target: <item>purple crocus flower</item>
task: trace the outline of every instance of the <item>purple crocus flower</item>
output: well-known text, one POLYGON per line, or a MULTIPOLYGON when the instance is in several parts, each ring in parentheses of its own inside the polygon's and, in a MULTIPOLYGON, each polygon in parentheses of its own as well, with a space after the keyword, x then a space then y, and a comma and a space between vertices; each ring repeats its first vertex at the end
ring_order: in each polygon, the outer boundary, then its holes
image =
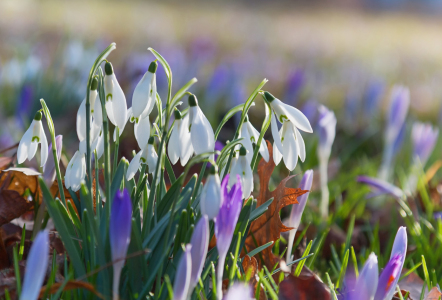
POLYGON ((242 190, 240 177, 238 174, 236 183, 231 187, 230 191, 228 190, 229 174, 223 179, 221 186, 222 196, 222 205, 215 221, 215 235, 217 239, 217 243, 216 243, 219 255, 217 270, 217 293, 218 297, 222 297, 222 279, 225 259, 233 237, 234 232, 242 206, 242 190))
POLYGON ((367 176, 358 176, 357 181, 368 185, 374 190, 374 195, 377 196, 385 194, 388 194, 398 199, 400 199, 404 197, 404 192, 399 188, 383 180, 367 176))
POLYGON ((191 278, 192 270, 192 264, 191 249, 192 247, 189 243, 186 247, 184 252, 180 260, 175 276, 173 293, 174 293, 173 300, 183 300, 187 299, 187 295, 188 295, 191 278))
POLYGON ((253 294, 253 290, 250 285, 242 283, 234 283, 229 289, 223 300, 239 300, 237 299, 246 300, 250 300, 254 299, 253 294))
POLYGON ((376 292, 374 300, 387 300, 391 299, 396 289, 396 284, 399 278, 400 273, 402 268, 402 264, 403 258, 401 254, 395 254, 389 261, 382 272, 379 278, 379 283, 376 292))
POLYGON ((218 99, 228 90, 229 80, 229 71, 228 67, 223 64, 215 69, 209 82, 207 86, 206 95, 206 99, 212 102, 218 99))
MULTIPOLYGON (((297 199, 299 203, 292 205, 291 214, 290 214, 288 226, 295 228, 290 231, 289 236, 288 246, 287 253, 287 263, 291 263, 291 256, 292 248, 297 229, 298 229, 304 209, 309 195, 309 192, 298 197, 297 199)), ((307 170, 304 175, 300 183, 299 188, 303 190, 310 190, 312 185, 313 177, 313 170, 307 170)))
POLYGON ((286 86, 285 98, 291 105, 295 105, 298 100, 299 95, 305 83, 305 75, 303 70, 301 69, 297 69, 297 70, 290 72, 287 79, 286 86))
POLYGON ((413 146, 413 159, 419 160, 424 167, 433 150, 437 141, 438 137, 439 130, 437 128, 433 128, 430 124, 426 123, 426 124, 418 122, 413 124, 411 135, 413 146))
POLYGON ((330 156, 331 148, 335 138, 336 130, 336 118, 334 112, 322 105, 318 108, 319 112, 318 130, 319 138, 319 143, 318 147, 319 155, 323 156, 328 158, 330 156))
POLYGON ((403 143, 405 139, 406 131, 406 124, 404 123, 401 128, 392 146, 393 156, 394 156, 402 149, 403 143))
POLYGON ((37 300, 45 277, 48 263, 49 245, 49 236, 48 231, 45 230, 38 233, 32 245, 27 259, 26 266, 26 273, 25 273, 23 285, 20 297, 20 300, 37 300))
MULTIPOLYGON (((225 145, 221 142, 217 140, 215 143, 215 151, 222 151, 222 149, 223 149, 225 145)), ((208 161, 207 167, 209 170, 212 166, 213 165, 209 162, 208 161)), ((216 161, 219 155, 217 154, 214 155, 214 160, 216 161)))
POLYGON ((124 259, 126 255, 130 240, 132 217, 132 203, 128 192, 125 188, 123 191, 118 191, 115 196, 112 205, 109 228, 109 234, 112 258, 113 261, 118 260, 113 266, 114 270, 113 289, 113 299, 115 300, 119 298, 119 292, 118 294, 121 271, 124 265, 124 259))
POLYGON ((380 99, 381 101, 383 93, 385 87, 383 81, 379 80, 374 80, 370 81, 365 91, 363 99, 364 99, 364 113, 370 117, 374 115, 377 111, 379 107, 380 99))
POLYGON ((16 108, 16 116, 19 120, 20 124, 24 127, 23 120, 25 120, 29 119, 32 107, 33 90, 32 86, 25 84, 27 85, 24 85, 20 93, 16 108))
POLYGON ((193 232, 192 237, 190 243, 192 246, 190 253, 192 262, 190 280, 189 289, 189 293, 191 293, 199 281, 204 264, 207 254, 209 242, 209 222, 207 216, 202 216, 198 222, 193 232))
POLYGON ((309 99, 303 106, 301 109, 301 111, 306 117, 310 122, 312 124, 316 124, 318 115, 318 104, 316 100, 314 99, 309 99))
MULTIPOLYGON (((53 155, 52 146, 52 142, 49 147, 48 159, 46 163, 43 167, 43 177, 45 181, 46 184, 50 187, 54 181, 55 179, 56 174, 55 163, 53 155)), ((57 163, 58 163, 61 157, 62 147, 62 142, 63 138, 62 135, 58 135, 55 139, 56 145, 57 159, 57 163)))
POLYGON ((371 300, 374 296, 377 289, 378 283, 378 261, 376 255, 372 252, 369 257, 365 263, 363 268, 359 275, 353 292, 349 293, 345 300, 371 300))

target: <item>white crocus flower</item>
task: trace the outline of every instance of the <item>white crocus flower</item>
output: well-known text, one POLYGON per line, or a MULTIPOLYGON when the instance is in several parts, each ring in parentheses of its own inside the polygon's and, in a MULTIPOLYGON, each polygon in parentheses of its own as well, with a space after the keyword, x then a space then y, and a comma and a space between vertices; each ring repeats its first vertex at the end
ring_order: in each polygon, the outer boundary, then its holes
POLYGON ((67 189, 71 188, 75 192, 79 190, 86 174, 86 164, 85 155, 79 151, 76 151, 74 155, 68 165, 66 169, 65 178, 65 185, 67 189))
POLYGON ((132 160, 129 165, 126 175, 127 180, 132 179, 140 167, 142 163, 148 165, 148 172, 151 173, 155 172, 156 166, 158 160, 158 156, 153 146, 154 142, 154 137, 150 137, 147 144, 144 149, 140 150, 132 160))
POLYGON ((153 108, 155 104, 157 90, 156 83, 156 71, 158 66, 157 62, 152 62, 149 67, 147 71, 142 78, 135 88, 132 100, 132 105, 133 119, 130 120, 133 122, 138 123, 140 119, 149 115, 153 108))
POLYGON ((247 151, 245 147, 241 147, 239 153, 239 158, 235 160, 232 164, 230 172, 230 176, 228 186, 229 184, 229 188, 233 186, 236 182, 237 175, 241 176, 240 177, 243 194, 243 198, 248 198, 253 190, 253 174, 250 165, 250 163, 246 157, 247 151))
POLYGON ((189 114, 186 114, 183 118, 179 110, 175 110, 174 114, 175 116, 175 124, 172 130, 171 135, 169 139, 168 150, 168 154, 172 164, 176 164, 176 163, 180 158, 181 165, 185 166, 192 155, 194 151, 191 140, 191 135, 189 131, 189 114))
POLYGON ((191 138, 192 145, 196 155, 207 152, 214 152, 215 142, 214 133, 212 127, 210 123, 203 113, 198 104, 197 99, 195 95, 190 95, 188 99, 189 103, 189 118, 190 124, 189 123, 191 138))
MULTIPOLYGON (((259 133, 248 120, 248 117, 246 117, 240 131, 239 138, 245 138, 242 142, 243 146, 248 150, 247 157, 250 162, 252 161, 254 149, 252 144, 257 144, 259 137, 259 133)), ((263 138, 260 145, 259 151, 264 160, 268 162, 269 158, 269 154, 268 149, 266 143, 263 138)))
POLYGON ((211 166, 208 177, 202 190, 201 197, 201 203, 200 201, 201 209, 201 214, 206 215, 211 221, 217 216, 219 211, 222 204, 221 191, 221 184, 220 179, 218 173, 218 168, 215 166, 211 166))
POLYGON ((47 160, 48 156, 48 143, 44 131, 41 119, 42 119, 42 112, 37 112, 30 126, 21 139, 18 147, 17 154, 17 159, 19 164, 23 163, 26 159, 31 160, 35 155, 39 144, 41 144, 41 166, 44 166, 47 160))
POLYGON ((106 98, 105 99, 105 104, 108 117, 111 123, 118 127, 121 133, 122 132, 127 121, 127 108, 126 99, 124 94, 119 84, 113 71, 112 63, 108 62, 105 65, 105 72, 104 85, 106 98))

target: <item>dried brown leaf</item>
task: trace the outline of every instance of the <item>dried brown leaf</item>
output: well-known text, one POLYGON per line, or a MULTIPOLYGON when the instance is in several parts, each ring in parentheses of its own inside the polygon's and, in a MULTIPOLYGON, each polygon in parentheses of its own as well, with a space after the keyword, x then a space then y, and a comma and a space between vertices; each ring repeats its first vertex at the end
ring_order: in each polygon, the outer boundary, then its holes
POLYGON ((25 200, 17 191, 11 190, 2 190, 0 193, 0 226, 4 224, 8 223, 12 220, 19 217, 33 207, 33 203, 25 200))
POLYGON ((331 296, 329 288, 311 271, 308 268, 304 267, 299 277, 291 275, 287 276, 279 285, 279 300, 315 300, 319 299, 324 300, 330 300, 331 296))
MULTIPOLYGON (((63 291, 64 291, 76 289, 82 288, 80 289, 85 289, 93 293, 98 297, 101 299, 104 299, 103 295, 100 294, 95 288, 92 284, 86 282, 80 281, 75 281, 71 280, 73 281, 68 281, 66 285, 63 289, 63 291)), ((53 283, 49 289, 48 294, 55 294, 62 285, 64 283, 53 283)), ((39 298, 43 297, 46 291, 46 286, 43 286, 40 291, 40 293, 39 298)))

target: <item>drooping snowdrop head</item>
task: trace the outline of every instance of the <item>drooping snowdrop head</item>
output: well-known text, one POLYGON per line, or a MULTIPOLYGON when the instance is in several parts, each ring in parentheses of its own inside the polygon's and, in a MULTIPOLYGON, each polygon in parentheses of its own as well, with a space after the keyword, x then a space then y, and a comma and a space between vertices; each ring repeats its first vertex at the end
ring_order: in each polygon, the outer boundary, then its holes
POLYGON ((179 158, 181 161, 181 165, 184 166, 192 155, 194 151, 191 140, 191 136, 189 130, 189 114, 187 114, 183 117, 181 113, 177 108, 174 112, 175 120, 175 124, 173 128, 169 141, 168 148, 168 152, 170 160, 172 164, 176 164, 179 158))
POLYGON ((254 150, 253 147, 252 142, 252 138, 249 132, 248 127, 249 121, 248 123, 248 118, 247 115, 241 127, 240 132, 238 137, 243 139, 241 142, 244 147, 246 148, 247 152, 246 156, 249 162, 253 161, 252 160, 254 150))
POLYGON ((329 157, 336 133, 336 118, 334 112, 322 105, 318 108, 319 112, 318 130, 319 140, 318 150, 320 156, 329 157))
MULTIPOLYGON (((53 146, 51 142, 49 149, 48 159, 46 163, 43 167, 43 177, 45 181, 45 183, 49 186, 51 186, 55 179, 56 173, 55 163, 52 150, 53 146)), ((57 161, 59 161, 61 157, 62 149, 62 142, 63 138, 62 135, 58 135, 55 139, 56 145, 55 144, 56 149, 57 161)))
MULTIPOLYGON (((260 133, 257 131, 247 118, 244 121, 244 125, 242 126, 246 126, 250 139, 252 143, 253 144, 257 145, 259 138, 260 133)), ((267 162, 268 162, 269 158, 269 153, 265 139, 263 138, 259 146, 259 151, 263 159, 267 162)), ((252 153, 253 155, 253 150, 252 153)))
POLYGON ((152 110, 155 104, 155 100, 157 91, 156 82, 156 71, 159 64, 155 61, 150 64, 148 70, 142 78, 135 88, 132 100, 132 104, 133 118, 131 122, 139 123, 140 118, 148 116, 152 110))
POLYGON ((124 127, 127 120, 127 108, 126 99, 124 94, 117 80, 111 63, 106 61, 105 68, 105 76, 104 81, 105 95, 105 104, 108 117, 111 123, 118 127, 121 132, 124 127))
POLYGON ((189 127, 191 136, 191 140, 193 148, 196 154, 201 154, 206 152, 210 152, 214 151, 215 143, 214 133, 212 127, 210 123, 203 113, 198 104, 196 96, 192 94, 188 97, 189 109, 189 127))
POLYGON ((232 164, 230 172, 231 176, 229 182, 229 187, 231 187, 235 184, 236 180, 236 176, 238 175, 240 179, 243 193, 241 198, 248 198, 253 190, 253 173, 251 169, 250 164, 246 156, 247 152, 246 147, 242 146, 239 151, 239 158, 235 160, 232 160, 232 164))
POLYGON ((86 162, 84 154, 77 150, 68 165, 66 169, 65 176, 65 185, 67 189, 71 188, 75 192, 79 190, 86 174, 86 162))
POLYGON ((220 208, 222 204, 220 179, 218 173, 218 169, 216 166, 212 166, 209 171, 209 174, 206 181, 202 191, 200 203, 201 207, 201 214, 208 216, 209 219, 212 220, 217 216, 220 208))
POLYGON ((42 114, 39 110, 36 114, 30 126, 21 139, 18 148, 17 152, 17 156, 18 164, 23 163, 26 159, 30 160, 35 156, 39 143, 41 146, 41 166, 44 166, 47 160, 48 156, 48 145, 46 137, 44 131, 42 123, 42 114))
MULTIPOLYGON (((102 126, 103 121, 102 116, 102 112, 101 103, 98 94, 97 90, 98 86, 98 79, 95 77, 92 81, 90 94, 89 98, 90 102, 90 114, 91 136, 91 141, 93 141, 97 136, 102 126)), ((86 140, 86 97, 81 103, 79 108, 77 112, 76 126, 78 139, 81 141, 86 140)))
POLYGON ((148 141, 147 145, 143 151, 141 158, 142 163, 147 163, 148 167, 149 173, 153 173, 155 171, 158 159, 158 156, 155 150, 154 145, 154 138, 155 137, 151 136, 148 141))
POLYGON ((309 121, 301 111, 291 106, 284 103, 278 99, 273 96, 273 95, 266 91, 264 92, 264 96, 266 100, 270 105, 277 116, 278 120, 282 123, 286 120, 290 121, 297 128, 308 133, 312 133, 313 131, 309 121))
POLYGON ((433 128, 430 124, 426 124, 417 122, 413 124, 413 126, 411 135, 413 144, 413 159, 418 160, 424 167, 434 148, 438 138, 439 131, 437 128, 433 128))

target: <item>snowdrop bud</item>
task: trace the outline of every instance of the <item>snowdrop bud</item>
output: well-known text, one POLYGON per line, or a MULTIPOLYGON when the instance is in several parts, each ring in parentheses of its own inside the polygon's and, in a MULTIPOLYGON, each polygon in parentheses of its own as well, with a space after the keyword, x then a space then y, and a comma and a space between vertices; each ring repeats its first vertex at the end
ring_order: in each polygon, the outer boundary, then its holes
POLYGON ((104 79, 105 96, 105 102, 106 110, 108 117, 112 124, 113 124, 119 128, 121 133, 126 123, 127 119, 127 108, 126 99, 124 94, 118 82, 114 73, 112 65, 110 62, 106 62, 105 67, 105 73, 106 75, 104 79))
POLYGON ((209 174, 206 181, 202 191, 200 204, 201 206, 201 213, 207 216, 212 221, 217 215, 222 204, 220 179, 218 173, 218 169, 215 165, 210 168, 209 174))
POLYGON ((318 125, 319 129, 318 132, 319 136, 319 140, 318 151, 320 156, 328 157, 330 156, 331 148, 333 144, 335 138, 336 130, 336 118, 334 112, 325 107, 322 104, 319 108, 319 115, 320 113, 318 125))
POLYGON ((126 255, 130 241, 132 218, 132 203, 128 192, 125 188, 123 191, 117 191, 112 203, 111 213, 109 227, 109 237, 112 257, 112 261, 119 260, 113 264, 114 272, 113 287, 114 299, 118 299, 118 290, 121 272, 124 265, 124 259, 126 255))
POLYGON ((156 71, 159 64, 155 61, 150 64, 148 70, 137 85, 134 91, 132 102, 133 115, 135 123, 138 123, 139 119, 145 117, 149 115, 153 108, 155 103, 157 90, 156 85, 156 71))
MULTIPOLYGON (((43 168, 43 177, 45 181, 45 183, 49 186, 51 186, 55 179, 56 173, 55 165, 52 148, 52 142, 49 147, 48 161, 46 163, 43 168)), ((55 137, 56 146, 57 162, 59 162, 61 156, 62 148, 62 135, 59 135, 55 137)))
POLYGON ((253 294, 253 290, 250 285, 238 282, 239 283, 234 283, 229 289, 223 300, 239 300, 237 299, 246 300, 252 300, 254 299, 253 294))
POLYGON ((348 300, 372 300, 375 295, 377 289, 378 283, 378 261, 376 255, 372 252, 369 257, 365 263, 363 268, 359 275, 353 292, 348 300))
POLYGON ((23 163, 26 159, 31 160, 35 156, 39 143, 41 146, 41 166, 45 166, 48 156, 48 145, 46 137, 44 131, 42 123, 42 114, 39 110, 35 116, 33 121, 28 129, 25 133, 20 141, 17 152, 17 159, 19 164, 23 163))
POLYGON ((413 144, 413 159, 419 160, 419 161, 424 167, 434 148, 437 141, 438 137, 439 130, 437 128, 433 128, 430 124, 426 124, 418 122, 415 122, 413 126, 411 135, 413 144))
POLYGON ((230 174, 231 174, 229 182, 229 187, 231 187, 235 184, 237 175, 239 176, 241 182, 243 195, 242 194, 242 198, 248 198, 253 190, 253 173, 251 169, 250 164, 246 157, 247 151, 245 147, 241 147, 239 153, 239 158, 233 161, 232 159, 232 164, 230 174))
POLYGON ((188 294, 192 269, 191 245, 186 245, 186 248, 180 260, 175 276, 173 293, 174 295, 173 300, 185 300, 188 294))
POLYGON ((191 252, 191 263, 192 261, 191 272, 189 290, 189 295, 196 286, 200 278, 203 269, 207 254, 209 242, 209 221, 207 216, 202 216, 195 227, 192 236, 190 243, 192 245, 191 252))
POLYGON ((189 106, 189 129, 193 148, 196 154, 201 154, 206 152, 210 152, 214 151, 215 143, 214 133, 210 123, 203 113, 198 104, 197 98, 193 95, 190 95, 188 99, 189 106))
MULTIPOLYGON (((294 228, 289 233, 289 237, 287 255, 287 263, 291 262, 291 256, 292 248, 297 229, 298 229, 304 209, 309 195, 309 192, 302 195, 297 198, 298 204, 293 204, 291 210, 291 214, 290 214, 288 226, 294 228)), ((312 185, 313 177, 313 170, 307 170, 304 175, 299 186, 300 189, 305 190, 310 190, 312 185)))
POLYGON ((91 91, 94 91, 98 89, 98 78, 96 77, 95 76, 92 80, 91 87, 91 91))
POLYGON ((49 238, 48 231, 45 230, 38 233, 31 246, 26 263, 26 272, 24 276, 23 286, 21 291, 20 300, 37 300, 45 277, 48 263, 49 245, 49 238))

